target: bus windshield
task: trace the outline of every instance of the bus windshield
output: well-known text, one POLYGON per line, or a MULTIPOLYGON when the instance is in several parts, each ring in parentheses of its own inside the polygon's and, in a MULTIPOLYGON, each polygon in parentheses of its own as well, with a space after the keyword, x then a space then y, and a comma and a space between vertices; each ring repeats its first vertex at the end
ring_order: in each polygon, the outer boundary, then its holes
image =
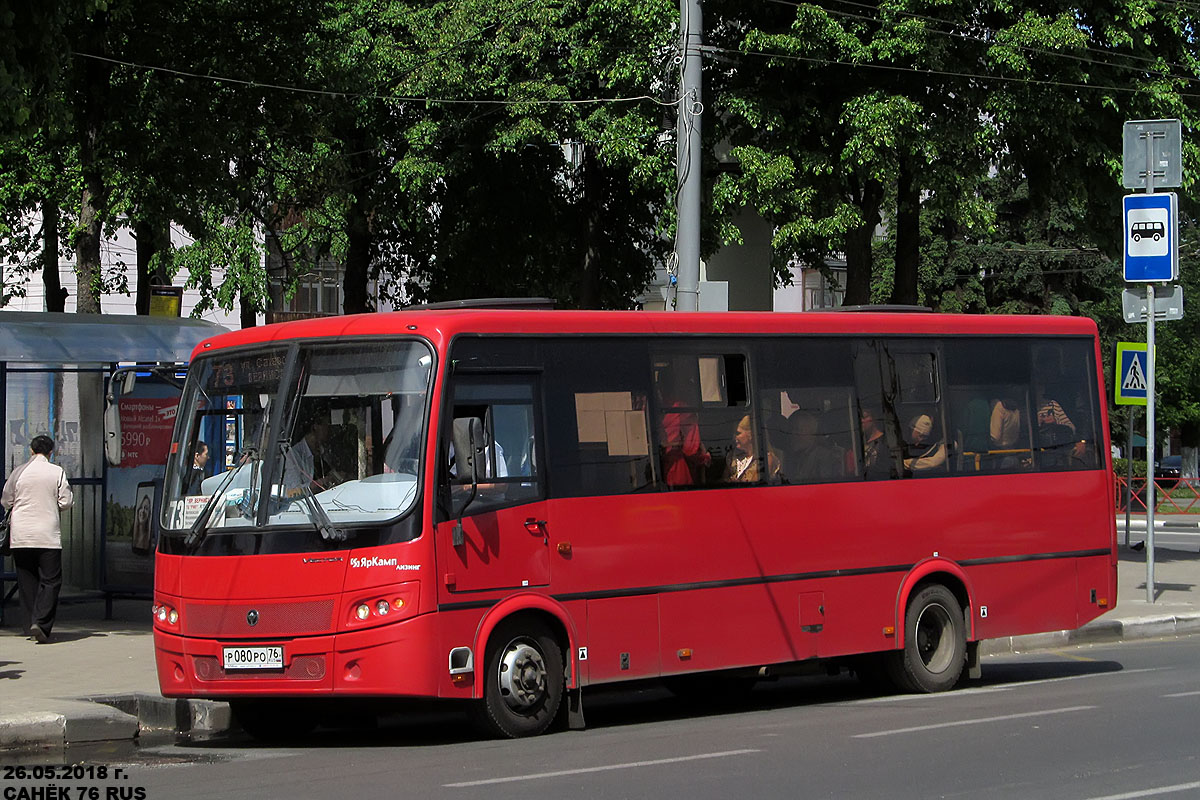
POLYGON ((162 527, 167 532, 188 532, 191 537, 266 527, 315 526, 325 539, 348 526, 382 523, 407 513, 416 503, 433 355, 425 343, 409 340, 374 340, 268 346, 197 358, 192 365, 181 401, 165 479, 162 527))

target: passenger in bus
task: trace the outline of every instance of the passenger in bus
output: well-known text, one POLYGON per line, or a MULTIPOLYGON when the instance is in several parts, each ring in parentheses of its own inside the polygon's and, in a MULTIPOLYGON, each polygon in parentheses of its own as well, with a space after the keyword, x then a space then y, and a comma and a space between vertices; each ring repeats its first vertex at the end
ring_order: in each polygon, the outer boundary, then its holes
POLYGON ((904 468, 913 473, 926 472, 943 469, 946 463, 947 452, 944 440, 934 434, 934 422, 929 414, 919 414, 911 419, 908 426, 907 455, 903 462, 904 468))
POLYGON ((785 454, 784 465, 784 473, 790 483, 800 484, 815 483, 832 479, 838 476, 840 472, 839 456, 818 432, 819 422, 818 417, 808 411, 798 410, 789 417, 791 449, 785 454))
POLYGON ((188 474, 184 495, 202 495, 201 485, 206 476, 206 466, 209 459, 209 447, 203 440, 197 440, 194 452, 193 465, 188 474))
POLYGON ((1020 442, 1021 432, 1021 413, 1018 403, 1012 397, 1004 397, 994 400, 992 405, 989 424, 989 449, 996 450, 1006 450, 1016 448, 1020 442))
POLYGON ((319 492, 341 483, 341 476, 334 470, 328 469, 324 455, 324 448, 330 437, 331 427, 329 420, 321 412, 311 415, 305 427, 305 433, 292 445, 289 457, 285 460, 283 482, 285 497, 297 497, 302 495, 304 487, 308 486, 313 492, 319 492))
POLYGON ((767 468, 765 474, 758 454, 754 436, 754 427, 749 415, 745 415, 739 422, 735 431, 733 453, 726 467, 725 481, 736 483, 758 483, 762 477, 778 476, 780 471, 780 459, 778 453, 771 448, 767 448, 767 468))
MULTIPOLYGON (((885 479, 892 477, 892 456, 886 440, 885 434, 880 423, 878 413, 871 409, 864 407, 860 409, 860 424, 863 452, 862 465, 864 480, 885 479)), ((852 474, 855 469, 851 453, 847 453, 847 471, 852 474)))
MULTIPOLYGON (((1010 396, 993 399, 989 422, 989 451, 1009 451, 1028 447, 1026 434, 1023 434, 1023 416, 1018 402, 1010 396)), ((1000 452, 989 456, 987 463, 989 469, 1011 470, 1020 466, 1023 454, 1000 452)))
POLYGON ((1070 466, 1073 460, 1075 447, 1085 443, 1076 441, 1075 430, 1057 402, 1051 401, 1043 404, 1039 409, 1037 418, 1038 424, 1037 434, 1040 468, 1059 468, 1070 466))
POLYGON ((1056 424, 1069 427, 1073 441, 1069 460, 1079 465, 1085 465, 1094 448, 1090 449, 1083 431, 1091 430, 1086 402, 1079 390, 1087 381, 1081 377, 1074 379, 1070 377, 1075 370, 1064 360, 1062 350, 1057 347, 1046 347, 1035 352, 1034 381, 1039 412, 1047 406, 1051 406, 1056 424))
MULTIPOLYGON (((696 414, 691 412, 667 410, 663 415, 661 430, 661 463, 665 481, 669 488, 689 487, 698 483, 697 476, 703 474, 703 470, 711 464, 712 455, 705 447, 701 438, 696 414)), ((683 401, 664 399, 664 407, 671 409, 684 407, 683 401)))

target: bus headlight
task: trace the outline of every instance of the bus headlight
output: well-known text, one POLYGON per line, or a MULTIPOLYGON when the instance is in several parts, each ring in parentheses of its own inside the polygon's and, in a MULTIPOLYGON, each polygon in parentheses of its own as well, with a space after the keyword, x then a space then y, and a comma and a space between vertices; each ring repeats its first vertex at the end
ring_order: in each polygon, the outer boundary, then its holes
POLYGON ((369 590, 371 595, 348 598, 343 625, 353 629, 369 626, 394 623, 415 616, 418 612, 419 582, 413 581, 392 586, 369 590))
POLYGON ((156 601, 151 607, 152 617, 156 624, 162 627, 177 627, 180 619, 180 614, 174 606, 166 602, 156 601))

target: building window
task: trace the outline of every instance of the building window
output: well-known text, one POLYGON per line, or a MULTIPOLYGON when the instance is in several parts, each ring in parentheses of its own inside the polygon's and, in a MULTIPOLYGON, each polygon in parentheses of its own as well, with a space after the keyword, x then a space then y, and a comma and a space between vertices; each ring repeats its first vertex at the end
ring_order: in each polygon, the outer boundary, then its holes
POLYGON ((291 297, 287 296, 291 283, 286 264, 275 240, 269 237, 267 262, 269 293, 269 306, 266 312, 266 323, 306 318, 338 315, 342 310, 342 289, 344 267, 329 257, 305 259, 306 271, 299 275, 291 297))

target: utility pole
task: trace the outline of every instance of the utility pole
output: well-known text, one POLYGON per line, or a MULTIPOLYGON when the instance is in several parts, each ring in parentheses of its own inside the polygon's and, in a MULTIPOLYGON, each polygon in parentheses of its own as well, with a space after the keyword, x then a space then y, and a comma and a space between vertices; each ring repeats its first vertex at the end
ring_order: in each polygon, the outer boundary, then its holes
POLYGON ((677 111, 677 225, 675 253, 677 277, 675 311, 698 311, 700 243, 701 163, 701 115, 703 111, 701 88, 701 57, 702 21, 700 0, 680 0, 680 92, 677 111))

